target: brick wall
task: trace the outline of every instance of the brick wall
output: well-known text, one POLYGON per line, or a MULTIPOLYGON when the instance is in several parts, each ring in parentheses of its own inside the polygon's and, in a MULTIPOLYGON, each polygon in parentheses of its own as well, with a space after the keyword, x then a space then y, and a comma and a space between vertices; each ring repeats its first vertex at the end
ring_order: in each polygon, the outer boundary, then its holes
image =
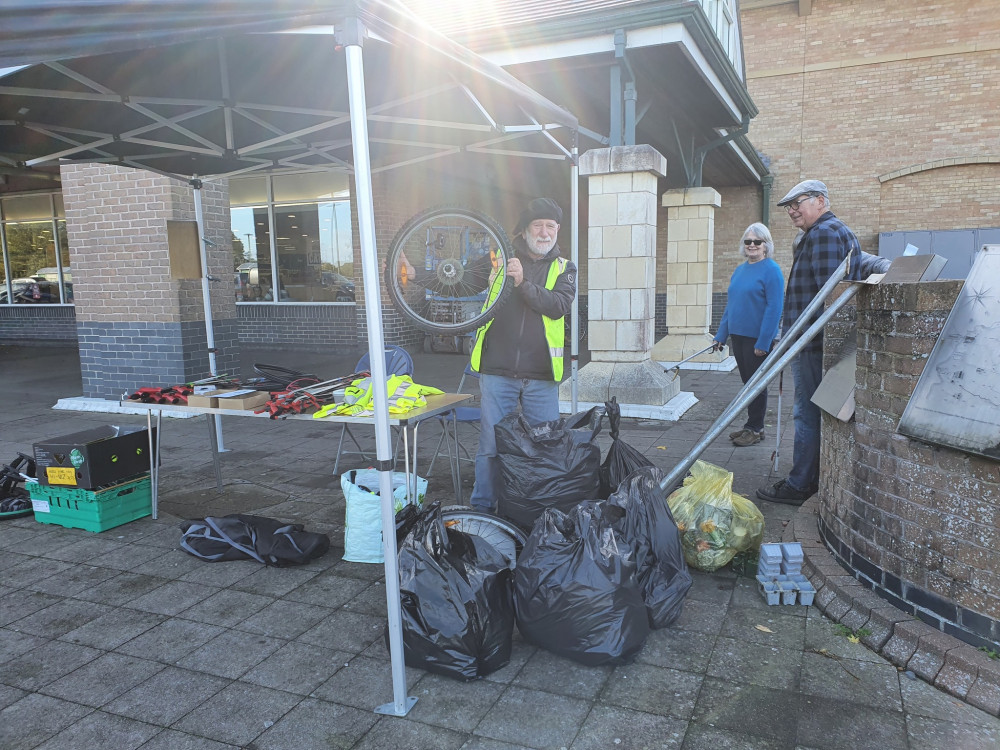
MULTIPOLYGON (((752 223, 761 221, 761 189, 744 189, 724 188, 719 190, 721 197, 721 206, 716 213, 713 274, 713 291, 725 294, 734 269, 745 260, 740 253, 740 242, 747 227, 752 223)), ((776 243, 775 258, 785 268, 790 267, 791 254, 790 245, 786 248, 779 247, 776 243)), ((782 209, 777 215, 772 212, 771 222, 772 228, 776 220, 786 220, 782 209)), ((718 310, 718 318, 721 319, 722 310, 718 310)))
POLYGON ((38 346, 64 346, 76 343, 77 336, 75 310, 69 305, 0 305, 0 342, 7 344, 38 346))
MULTIPOLYGON (((73 270, 75 310, 85 396, 111 398, 141 386, 174 384, 206 376, 210 370, 201 279, 172 279, 166 222, 195 220, 194 194, 190 185, 152 173, 113 165, 69 164, 60 167, 71 263, 73 270)), ((211 283, 210 292, 218 372, 234 372, 239 364, 238 337, 231 251, 228 184, 224 181, 203 183, 202 196, 205 236, 212 242, 207 251, 207 273, 219 280, 211 283)))
MULTIPOLYGON (((143 386, 162 386, 188 382, 208 376, 206 329, 202 321, 168 323, 137 321, 97 323, 79 323, 77 331, 79 343, 83 396, 114 400, 143 386)), ((239 350, 234 347, 226 347, 217 357, 218 373, 239 373, 239 350)), ((233 320, 222 320, 215 323, 215 341, 235 341, 237 333, 233 320)))
MULTIPOLYGON (((430 195, 411 190, 397 190, 400 184, 413 185, 412 181, 401 182, 399 174, 392 172, 373 176, 372 186, 375 209, 375 229, 377 250, 380 258, 387 258, 397 232, 414 214, 437 204, 428 202, 430 195)), ((423 340, 423 333, 399 313, 392 303, 384 282, 381 286, 382 316, 385 342, 409 348, 419 347, 423 340)), ((360 235, 357 225, 356 200, 352 205, 352 218, 355 242, 355 277, 357 306, 355 311, 359 345, 367 345, 367 328, 364 287, 361 272, 361 258, 360 235)))
MULTIPOLYGON (((828 0, 812 3, 811 14, 799 16, 795 2, 740 10, 749 90, 761 113, 750 125, 749 138, 771 163, 775 199, 807 176, 822 179, 830 186, 833 211, 857 233, 864 249, 876 253, 878 232, 908 229, 952 229, 1000 225, 995 197, 1000 191, 1000 163, 976 164, 973 160, 997 156, 996 144, 1000 141, 1000 85, 1000 4, 992 0, 892 3, 869 0, 828 0), (906 167, 956 159, 960 164, 881 181, 906 167)), ((788 272, 791 241, 796 232, 779 209, 773 208, 771 228, 775 238, 776 258, 788 272)), ((734 231, 754 220, 755 216, 731 217, 734 231)), ((719 268, 715 290, 729 277, 719 268)))
POLYGON ((294 348, 336 350, 346 348, 354 349, 367 341, 363 338, 359 342, 359 330, 363 335, 364 327, 358 328, 356 307, 351 305, 300 305, 245 304, 237 306, 240 344, 294 348))
POLYGON ((934 205, 933 228, 963 228, 967 229, 1000 227, 1000 152, 999 148, 994 163, 968 163, 936 166, 934 162, 924 169, 887 180, 881 186, 879 206, 881 215, 891 221, 895 231, 924 230, 928 225, 928 215, 916 208, 925 205, 934 205))
POLYGON ((897 424, 963 282, 944 281, 918 284, 890 284, 861 290, 855 312, 846 310, 825 340, 828 354, 847 335, 856 314, 857 357, 855 421, 844 423, 824 414, 820 486, 821 497, 820 528, 832 549, 860 580, 890 602, 938 628, 979 646, 1000 642, 1000 492, 999 462, 945 447, 926 444, 896 433, 897 424))

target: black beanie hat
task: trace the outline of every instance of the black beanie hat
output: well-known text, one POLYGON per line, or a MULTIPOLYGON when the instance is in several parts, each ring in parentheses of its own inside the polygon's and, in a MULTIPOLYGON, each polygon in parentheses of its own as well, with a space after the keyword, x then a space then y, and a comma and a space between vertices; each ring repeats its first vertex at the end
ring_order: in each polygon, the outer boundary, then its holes
POLYGON ((553 220, 558 224, 562 224, 562 210, 556 202, 547 198, 536 198, 530 202, 522 212, 513 235, 519 235, 526 229, 531 222, 540 219, 553 220))

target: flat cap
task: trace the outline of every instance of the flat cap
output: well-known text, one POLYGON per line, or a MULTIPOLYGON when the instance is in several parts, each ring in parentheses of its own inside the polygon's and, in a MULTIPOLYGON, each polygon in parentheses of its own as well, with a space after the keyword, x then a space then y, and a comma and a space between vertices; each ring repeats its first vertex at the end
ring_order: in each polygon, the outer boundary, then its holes
POLYGON ((821 195, 828 199, 829 193, 826 185, 821 181, 813 179, 809 179, 801 182, 796 185, 778 202, 777 206, 783 206, 791 202, 801 195, 806 194, 816 194, 821 195))

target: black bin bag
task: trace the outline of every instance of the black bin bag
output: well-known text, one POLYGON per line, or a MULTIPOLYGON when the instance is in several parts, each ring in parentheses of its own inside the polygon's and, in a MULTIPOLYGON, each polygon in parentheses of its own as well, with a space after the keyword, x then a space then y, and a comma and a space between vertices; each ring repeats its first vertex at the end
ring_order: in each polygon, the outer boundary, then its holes
POLYGON ((607 498, 618 489, 619 484, 635 470, 654 465, 643 454, 633 447, 620 439, 619 434, 621 417, 620 408, 616 397, 612 397, 611 401, 605 403, 612 443, 606 457, 599 470, 600 482, 600 498, 607 498))
POLYGON ((630 548, 618 536, 613 527, 621 515, 622 509, 586 500, 566 514, 554 509, 547 509, 537 521, 519 558, 515 572, 514 598, 518 629, 527 641, 588 666, 629 663, 644 645, 650 631, 645 605, 635 575, 635 566, 630 548))
POLYGON ((602 426, 604 407, 594 407, 589 410, 567 418, 532 425, 519 413, 507 415, 495 427, 495 432, 501 485, 497 500, 497 514, 528 530, 547 507, 566 512, 582 500, 592 500, 599 497, 601 449, 594 441, 602 426))
POLYGON ((645 467, 637 470, 620 483, 617 491, 606 502, 623 509, 624 515, 615 524, 616 531, 631 548, 636 567, 636 576, 647 610, 651 627, 658 629, 670 625, 680 616, 685 598, 692 584, 692 579, 684 557, 680 534, 659 484, 664 475, 657 467, 645 467))
POLYGON ((444 527, 439 502, 428 504, 415 521, 398 552, 404 658, 407 665, 458 679, 469 680, 487 675, 505 666, 510 660, 514 619, 512 597, 512 572, 506 558, 490 544, 479 537, 444 527))

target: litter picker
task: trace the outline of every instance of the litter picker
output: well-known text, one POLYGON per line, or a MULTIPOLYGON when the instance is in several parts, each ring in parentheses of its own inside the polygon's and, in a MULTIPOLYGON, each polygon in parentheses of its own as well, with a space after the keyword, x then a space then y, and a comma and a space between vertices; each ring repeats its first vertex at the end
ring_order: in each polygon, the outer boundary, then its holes
POLYGON ((779 374, 778 384, 777 407, 776 438, 775 449, 772 455, 773 471, 777 472, 781 439, 782 435, 781 426, 782 410, 783 370, 779 374))
POLYGON ((665 368, 665 372, 672 372, 673 376, 672 380, 677 378, 679 374, 679 370, 681 366, 697 357, 710 351, 716 346, 714 342, 700 351, 678 362, 670 368, 665 368))

